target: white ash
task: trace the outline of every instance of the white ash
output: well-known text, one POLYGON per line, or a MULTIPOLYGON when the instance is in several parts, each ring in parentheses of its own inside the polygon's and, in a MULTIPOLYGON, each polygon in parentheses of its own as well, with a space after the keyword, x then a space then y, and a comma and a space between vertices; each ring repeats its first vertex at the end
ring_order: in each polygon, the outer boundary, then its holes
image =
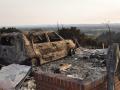
MULTIPOLYGON (((71 57, 69 57, 53 62, 46 64, 42 66, 41 67, 42 70, 46 72, 54 73, 54 68, 58 68, 60 65, 61 64, 71 64, 71 67, 64 71, 60 71, 60 74, 66 75, 68 77, 75 78, 83 80, 95 80, 100 78, 106 74, 106 67, 101 65, 101 66, 97 65, 102 63, 96 62, 100 60, 95 59, 87 59, 87 60, 80 58, 82 53, 83 55, 84 53, 84 49, 83 52, 79 51, 81 52, 79 55, 77 50, 77 54, 71 57)), ((101 50, 101 51, 99 49, 99 53, 104 50, 101 50)), ((91 52, 89 49, 89 54, 91 54, 91 52)), ((86 52, 88 53, 86 49, 85 54, 86 52)), ((94 51, 96 54, 95 50, 94 51)))

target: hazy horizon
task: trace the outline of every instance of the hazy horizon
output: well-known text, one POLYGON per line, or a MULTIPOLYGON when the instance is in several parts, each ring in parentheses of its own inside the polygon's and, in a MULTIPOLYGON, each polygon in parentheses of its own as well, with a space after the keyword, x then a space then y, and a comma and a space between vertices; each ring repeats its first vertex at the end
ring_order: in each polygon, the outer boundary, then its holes
POLYGON ((56 23, 63 24, 94 24, 105 23, 109 21, 112 23, 120 23, 120 0, 8 0, 0 0, 0 26, 12 26, 31 25, 38 25, 43 24, 41 25, 52 24, 58 24, 56 23))

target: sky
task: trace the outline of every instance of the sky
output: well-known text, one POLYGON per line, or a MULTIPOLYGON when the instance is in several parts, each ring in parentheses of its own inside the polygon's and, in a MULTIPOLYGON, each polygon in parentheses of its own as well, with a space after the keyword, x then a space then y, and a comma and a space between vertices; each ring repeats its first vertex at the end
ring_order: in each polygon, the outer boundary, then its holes
POLYGON ((65 24, 92 24, 101 23, 105 23, 109 21, 112 23, 120 23, 120 0, 0 0, 0 26, 8 26, 27 25, 31 25, 50 24, 58 24, 56 23, 65 24))

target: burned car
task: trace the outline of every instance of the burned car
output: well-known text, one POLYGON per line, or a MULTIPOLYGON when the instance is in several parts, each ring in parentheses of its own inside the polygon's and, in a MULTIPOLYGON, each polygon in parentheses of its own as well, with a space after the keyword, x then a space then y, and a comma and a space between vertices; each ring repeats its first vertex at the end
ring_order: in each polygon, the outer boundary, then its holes
POLYGON ((21 32, 5 33, 1 34, 0 39, 0 62, 9 64, 13 63, 17 63, 20 64, 25 63, 35 65, 40 65, 48 62, 53 61, 66 56, 71 53, 75 47, 75 45, 72 40, 65 40, 59 35, 55 32, 41 31, 37 31, 39 32, 27 32, 19 33, 21 32))

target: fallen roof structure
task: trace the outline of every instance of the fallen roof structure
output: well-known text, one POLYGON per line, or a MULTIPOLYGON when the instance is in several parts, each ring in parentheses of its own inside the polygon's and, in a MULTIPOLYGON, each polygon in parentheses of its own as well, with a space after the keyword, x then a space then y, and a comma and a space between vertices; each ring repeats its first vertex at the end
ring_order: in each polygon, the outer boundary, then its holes
POLYGON ((18 86, 19 88, 22 82, 23 82, 25 78, 31 71, 31 67, 29 66, 14 64, 9 65, 1 68, 3 69, 0 70, 0 90, 2 89, 3 90, 18 90, 18 86))

